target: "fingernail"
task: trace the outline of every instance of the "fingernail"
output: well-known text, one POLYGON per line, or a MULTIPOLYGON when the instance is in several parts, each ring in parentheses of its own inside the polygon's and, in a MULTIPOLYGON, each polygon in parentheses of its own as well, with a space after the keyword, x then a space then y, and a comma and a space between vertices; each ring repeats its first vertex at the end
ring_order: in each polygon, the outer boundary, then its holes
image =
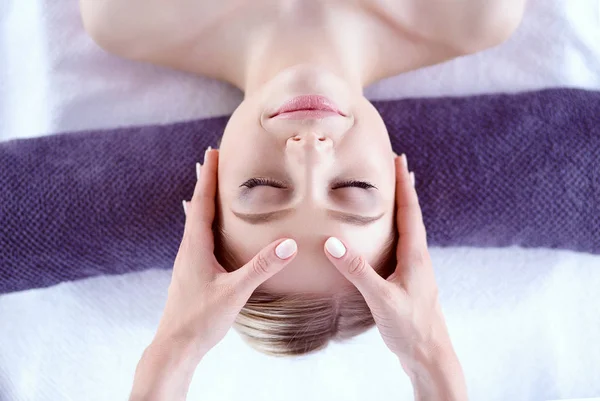
POLYGON ((201 171, 201 165, 198 161, 196 164, 196 172, 197 180, 199 180, 201 171))
POLYGON ((414 172, 410 172, 409 175, 411 183, 414 189, 415 185, 415 177, 414 172))
POLYGON ((212 151, 212 147, 210 146, 209 145, 205 152, 204 159, 204 164, 206 163, 206 159, 207 155, 210 151, 211 149, 212 151))
POLYGON ((406 170, 408 169, 407 162, 407 158, 405 154, 403 153, 401 156, 401 162, 403 166, 406 170))
POLYGON ((182 201, 183 205, 184 213, 187 217, 187 205, 185 200, 182 201))
POLYGON ((296 242, 292 239, 286 239, 277 246, 275 250, 276 255, 281 259, 285 260, 292 256, 297 250, 297 246, 296 242))
POLYGON ((336 258, 340 258, 344 256, 346 252, 346 249, 342 242, 338 239, 334 237, 329 237, 331 238, 328 238, 325 244, 326 249, 332 256, 336 258))

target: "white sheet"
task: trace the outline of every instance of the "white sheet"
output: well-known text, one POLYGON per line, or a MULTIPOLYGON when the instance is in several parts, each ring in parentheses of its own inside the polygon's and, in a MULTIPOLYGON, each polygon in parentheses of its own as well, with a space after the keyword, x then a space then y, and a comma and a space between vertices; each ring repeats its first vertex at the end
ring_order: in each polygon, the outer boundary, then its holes
MULTIPOLYGON (((448 248, 432 250, 443 305, 453 340, 466 373, 471 400, 537 400, 600 396, 600 303, 595 294, 600 285, 600 257, 569 252, 544 250, 448 248)), ((59 0, 0 1, 0 140, 73 130, 179 120, 231 113, 241 94, 227 85, 191 75, 119 59, 102 52, 83 33, 75 1, 59 0)), ((101 277, 39 290, 0 296, 0 400, 126 400, 137 359, 153 334, 163 306, 170 273, 152 270, 118 277, 101 277)), ((454 95, 568 86, 600 89, 600 3, 596 0, 530 0, 523 24, 513 38, 499 48, 380 82, 366 90, 371 98, 454 95)), ((344 345, 334 345, 318 355, 292 360, 268 359, 245 346, 234 331, 200 363, 188 399, 219 400, 387 400, 412 398, 410 384, 374 329, 344 345)))

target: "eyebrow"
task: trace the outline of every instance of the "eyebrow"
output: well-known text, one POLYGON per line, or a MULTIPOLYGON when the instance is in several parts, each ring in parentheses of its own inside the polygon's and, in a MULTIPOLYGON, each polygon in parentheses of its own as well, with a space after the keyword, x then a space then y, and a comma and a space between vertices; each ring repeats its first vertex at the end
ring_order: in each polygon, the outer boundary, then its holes
MULTIPOLYGON (((244 214, 233 211, 234 215, 247 223, 255 225, 264 224, 273 221, 279 220, 289 215, 295 211, 291 208, 272 212, 255 214, 244 214)), ((328 215, 335 220, 348 224, 356 226, 366 226, 382 218, 385 213, 381 213, 380 215, 371 217, 372 216, 365 216, 333 210, 328 210, 328 215)))

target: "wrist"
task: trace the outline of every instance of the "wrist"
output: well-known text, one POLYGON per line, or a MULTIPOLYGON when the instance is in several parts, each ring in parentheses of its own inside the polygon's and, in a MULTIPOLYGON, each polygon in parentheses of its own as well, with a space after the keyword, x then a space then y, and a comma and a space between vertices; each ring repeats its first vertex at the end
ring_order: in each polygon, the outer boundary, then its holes
POLYGON ((422 376, 429 372, 446 365, 454 359, 457 359, 449 338, 445 339, 439 338, 416 344, 412 347, 410 355, 398 355, 398 358, 406 373, 411 378, 418 376, 422 376))
POLYGON ((408 369, 404 364, 406 372, 412 383, 414 391, 414 399, 417 401, 466 401, 468 397, 464 375, 459 361, 452 347, 446 346, 430 352, 422 359, 413 361, 408 369))
POLYGON ((194 325, 189 323, 183 324, 174 321, 163 316, 159 324, 154 338, 150 346, 156 349, 163 347, 172 348, 176 350, 185 350, 185 354, 200 360, 212 347, 208 342, 206 338, 205 331, 200 329, 198 325, 194 325))
POLYGON ((170 349, 177 355, 184 355, 193 361, 194 358, 200 361, 203 357, 212 347, 207 345, 197 334, 191 331, 177 330, 179 331, 169 330, 159 326, 152 343, 146 348, 157 352, 161 349, 170 349))
POLYGON ((410 376, 411 370, 420 369, 434 365, 439 360, 447 359, 449 354, 453 354, 453 349, 452 345, 445 321, 438 303, 438 309, 434 315, 432 322, 428 327, 426 334, 422 334, 415 338, 415 340, 408 344, 409 346, 406 350, 407 354, 397 354, 401 363, 410 376))
POLYGON ((204 355, 198 353, 196 347, 189 343, 156 338, 145 350, 136 369, 133 389, 129 400, 185 400, 189 386, 195 370, 204 355))
POLYGON ((144 352, 144 357, 154 361, 158 361, 171 366, 171 368, 182 370, 187 367, 191 367, 195 368, 204 356, 206 352, 200 348, 197 344, 189 340, 172 338, 166 338, 156 337, 144 352))
POLYGON ((467 400, 467 391, 463 371, 450 339, 444 320, 440 319, 428 338, 420 343, 413 346, 411 355, 399 355, 399 361, 412 382, 415 393, 415 400, 467 400))

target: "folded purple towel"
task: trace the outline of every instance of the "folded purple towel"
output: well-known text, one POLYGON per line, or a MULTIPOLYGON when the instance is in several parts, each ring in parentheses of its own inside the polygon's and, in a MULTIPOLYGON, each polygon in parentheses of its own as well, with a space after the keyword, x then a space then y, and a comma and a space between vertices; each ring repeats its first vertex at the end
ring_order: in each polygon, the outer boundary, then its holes
MULTIPOLYGON (((560 248, 600 254, 600 92, 569 89, 555 89, 512 95, 497 95, 450 98, 396 100, 375 103, 387 124, 394 150, 407 154, 411 169, 416 172, 418 191, 428 232, 430 245, 492 247, 510 246, 560 248)), ((105 274, 119 274, 153 268, 170 268, 176 255, 185 224, 180 200, 190 198, 195 184, 194 162, 202 160, 203 151, 209 145, 215 146, 227 121, 224 117, 166 125, 80 132, 0 143, 0 293, 50 286, 61 282, 105 274)))

